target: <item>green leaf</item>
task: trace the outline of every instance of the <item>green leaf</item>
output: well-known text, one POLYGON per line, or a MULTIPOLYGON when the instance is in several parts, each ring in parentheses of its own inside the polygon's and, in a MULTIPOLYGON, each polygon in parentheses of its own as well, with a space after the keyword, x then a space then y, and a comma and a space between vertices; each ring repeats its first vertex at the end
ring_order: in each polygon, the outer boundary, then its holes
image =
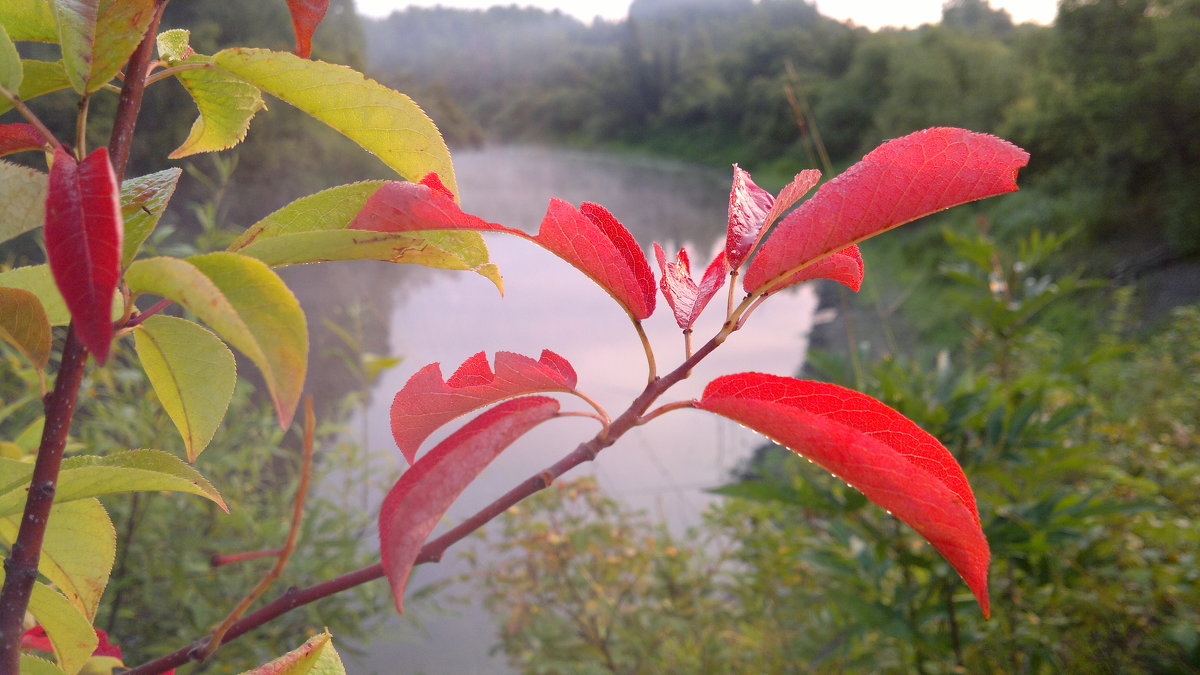
MULTIPOLYGON (((38 570, 78 609, 91 621, 95 620, 96 611, 111 574, 116 552, 116 533, 108 513, 96 498, 54 504, 48 521, 38 570)), ((21 515, 14 514, 0 519, 0 539, 10 544, 16 541, 21 515)))
MULTIPOLYGON (((28 59, 22 59, 23 80, 17 93, 22 100, 27 101, 47 93, 67 88, 70 84, 61 61, 51 62, 28 59)), ((13 107, 7 98, 0 97, 0 113, 6 112, 13 107)))
POLYGON ((242 675, 344 675, 346 671, 338 653, 332 643, 332 636, 326 631, 311 638, 302 646, 264 665, 246 672, 242 675))
POLYGON ((12 40, 20 41, 58 42, 58 36, 54 16, 47 0, 4 0, 0 5, 0 25, 4 26, 12 40))
POLYGON ((34 364, 38 370, 44 370, 48 362, 51 349, 51 331, 49 322, 41 303, 33 293, 20 289, 0 287, 0 338, 12 345, 34 364))
POLYGON ((156 45, 160 58, 173 65, 184 60, 188 57, 190 48, 190 31, 185 29, 171 29, 163 32, 156 36, 156 45))
POLYGON ((20 56, 12 40, 2 24, 0 24, 0 86, 14 93, 18 91, 23 78, 23 68, 20 56))
POLYGON ((20 673, 23 675, 65 675, 64 671, 54 664, 44 659, 27 654, 22 654, 20 658, 20 673))
MULTIPOLYGON (((44 264, 17 268, 0 273, 0 287, 18 288, 31 292, 40 300, 48 320, 52 326, 62 326, 70 323, 70 314, 53 278, 48 265, 44 264)), ((112 317, 114 321, 122 317, 124 304, 123 300, 118 293, 113 300, 112 317)))
POLYGON ((46 173, 0 160, 0 243, 42 226, 45 219, 45 203, 48 186, 48 177, 46 173))
POLYGON ((213 58, 218 66, 243 78, 256 86, 313 116, 342 133, 407 179, 415 181, 435 171, 447 187, 457 195, 457 187, 449 151, 438 129, 415 102, 407 96, 384 86, 347 67, 304 59, 293 54, 262 49, 224 49, 213 58))
POLYGON ((236 379, 236 364, 232 353, 216 335, 195 323, 181 318, 156 315, 139 325, 134 332, 136 353, 161 403, 183 438, 189 462, 194 462, 213 437, 225 414, 232 396, 236 379))
POLYGON ((498 269, 490 261, 485 243, 479 232, 466 230, 435 230, 392 233, 347 229, 366 202, 387 181, 367 181, 328 189, 296 200, 250 226, 228 249, 253 257, 273 266, 336 260, 366 259, 418 264, 444 269, 474 271, 491 280, 499 287, 501 283, 498 269))
MULTIPOLYGON (((217 68, 180 71, 176 76, 195 101, 200 113, 184 143, 167 156, 173 160, 199 153, 223 150, 238 144, 245 138, 250 122, 254 115, 265 106, 259 89, 243 80, 217 68)), ((187 64, 212 63, 213 57, 194 55, 185 60, 187 64)))
POLYGON ((290 424, 302 391, 307 367, 308 337, 305 317, 295 297, 279 277, 262 262, 236 253, 221 252, 192 257, 185 260, 163 257, 140 260, 133 263, 126 272, 126 281, 135 293, 151 293, 174 300, 193 312, 219 335, 253 361, 262 372, 275 405, 281 427, 286 429, 290 424))
MULTIPOLYGON (((76 456, 64 459, 55 497, 56 504, 110 494, 150 491, 165 491, 182 492, 205 497, 227 511, 226 505, 218 492, 200 473, 177 457, 158 450, 140 449, 120 452, 102 457, 92 456, 76 456)), ((0 517, 23 511, 26 491, 34 468, 32 464, 14 460, 0 459, 0 517)))
POLYGON ((172 168, 124 181, 121 187, 121 199, 124 228, 122 267, 127 267, 136 256, 142 245, 155 228, 175 190, 182 171, 177 168, 172 168))
POLYGON ((95 91, 109 82, 124 65, 142 38, 155 12, 155 0, 52 0, 51 4, 55 17, 67 75, 74 89, 81 94, 95 91))
MULTIPOLYGON (((59 667, 69 675, 73 675, 80 671, 98 645, 98 637, 90 621, 64 595, 45 584, 35 581, 28 606, 28 610, 45 630, 56 655, 59 667)), ((0 582, 5 578, 4 570, 0 569, 0 582)))

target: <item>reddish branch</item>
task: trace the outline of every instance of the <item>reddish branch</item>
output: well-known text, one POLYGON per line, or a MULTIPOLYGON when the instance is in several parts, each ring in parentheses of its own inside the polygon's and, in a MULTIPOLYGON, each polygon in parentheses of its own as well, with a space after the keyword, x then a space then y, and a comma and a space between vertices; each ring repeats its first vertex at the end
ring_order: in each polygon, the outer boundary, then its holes
MULTIPOLYGON (((416 564, 439 562, 448 548, 471 534, 514 505, 544 489, 560 476, 579 465, 594 459, 600 451, 611 445, 633 427, 643 422, 643 415, 656 400, 671 387, 688 376, 693 367, 716 348, 727 335, 724 331, 718 337, 709 341, 672 372, 649 383, 643 391, 611 425, 546 469, 527 479, 446 533, 426 543, 417 557, 416 564)), ((273 602, 242 618, 231 626, 223 638, 226 643, 294 609, 385 576, 381 564, 375 564, 304 589, 290 589, 273 602)), ((127 671, 124 675, 152 675, 201 659, 207 637, 188 646, 127 671)))
MULTIPOLYGON (((5 563, 6 576, 0 595, 0 673, 19 673, 20 650, 19 638, 34 583, 37 578, 42 545, 56 490, 57 481, 87 357, 87 352, 69 327, 53 391, 45 401, 45 423, 27 499, 17 538, 5 563)), ((123 177, 136 118, 140 108, 146 74, 153 51, 158 23, 167 0, 158 0, 155 16, 128 64, 109 149, 118 181, 123 177)))

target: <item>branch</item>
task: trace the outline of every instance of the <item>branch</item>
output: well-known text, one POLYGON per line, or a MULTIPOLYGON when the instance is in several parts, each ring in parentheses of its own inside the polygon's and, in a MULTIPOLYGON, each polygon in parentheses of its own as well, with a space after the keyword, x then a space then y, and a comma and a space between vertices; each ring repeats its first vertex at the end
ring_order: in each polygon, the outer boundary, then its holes
POLYGON ((125 76, 109 142, 109 153, 118 184, 124 178, 130 152, 137 117, 140 111, 146 80, 150 69, 159 23, 168 0, 156 0, 156 9, 140 43, 131 55, 125 71, 125 76))

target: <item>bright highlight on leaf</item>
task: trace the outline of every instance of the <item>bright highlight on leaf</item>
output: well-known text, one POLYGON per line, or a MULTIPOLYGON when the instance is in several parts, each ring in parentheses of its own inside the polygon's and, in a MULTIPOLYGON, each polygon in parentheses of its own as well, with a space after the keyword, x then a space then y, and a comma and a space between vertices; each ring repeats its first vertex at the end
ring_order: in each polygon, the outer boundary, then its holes
POLYGON ((116 179, 106 149, 102 147, 88 155, 83 162, 77 163, 71 155, 61 149, 57 150, 49 178, 45 217, 45 238, 49 265, 59 289, 71 313, 75 332, 83 344, 100 364, 106 360, 111 346, 112 326, 109 312, 119 279, 123 229, 116 179))
POLYGON ((490 261, 487 248, 479 232, 459 228, 486 229, 492 225, 462 211, 450 196, 435 191, 426 185, 392 181, 370 181, 336 187, 296 200, 251 226, 228 249, 262 260, 272 266, 338 260, 368 259, 415 264, 444 269, 476 272, 501 288, 502 284, 498 269, 490 261))
POLYGON ((405 95, 390 89, 344 66, 303 59, 293 54, 261 49, 226 49, 213 56, 217 65, 329 125, 380 159, 403 177, 415 181, 432 172, 436 173, 457 193, 450 153, 438 129, 415 102, 405 95))
POLYGON ((808 277, 793 276, 806 267, 853 244, 907 222, 959 204, 1016 190, 1017 170, 1026 165, 1030 156, 1024 150, 993 136, 952 128, 931 128, 882 144, 840 175, 823 185, 816 194, 784 219, 767 238, 751 262, 743 281, 747 292, 777 289, 808 277))
POLYGON ((262 372, 276 409, 281 427, 285 429, 290 425, 303 388, 307 367, 308 337, 306 320, 297 300, 281 279, 262 262, 239 254, 220 252, 181 259, 162 257, 139 260, 129 266, 125 279, 134 293, 150 293, 173 300, 193 312, 220 336, 248 357, 262 372))
POLYGON ((667 262, 665 253, 656 241, 654 248, 657 261, 662 274, 660 288, 672 309, 677 323, 682 330, 689 330, 712 298, 723 286, 728 270, 725 252, 719 253, 705 271, 699 285, 692 278, 689 259, 685 248, 679 251, 674 262, 667 262))
POLYGON ((264 665, 246 672, 242 675, 344 675, 345 670, 339 655, 333 645, 331 636, 327 631, 311 638, 300 647, 264 665))
POLYGON ((560 408, 558 402, 547 397, 531 396, 506 401, 480 415, 440 443, 402 475, 382 502, 379 524, 382 564, 394 597, 397 611, 403 612, 402 599, 411 570, 425 541, 453 502, 490 462, 514 441, 538 424, 555 416, 560 408))
POLYGON ((140 324, 134 331, 136 353, 161 404, 179 431, 184 442, 189 462, 194 462, 210 441, 223 420, 236 383, 236 364, 232 353, 218 337, 199 325, 181 318, 157 315, 140 324))
POLYGON ((439 363, 427 365, 412 376, 394 398, 391 408, 391 423, 393 435, 402 454, 412 464, 421 443, 444 424, 469 412, 504 399, 536 392, 573 392, 577 383, 576 373, 566 360, 549 350, 543 350, 538 360, 511 352, 496 352, 495 371, 489 366, 485 352, 479 352, 463 363, 450 378, 443 380, 439 363))
POLYGON ((990 611, 987 589, 989 547, 982 531, 973 493, 958 463, 937 440, 901 414, 869 396, 835 385, 756 373, 743 373, 716 378, 707 386, 696 407, 727 417, 763 434, 831 472, 920 533, 946 558, 975 594, 985 618, 990 611))
POLYGON ((297 45, 295 52, 299 57, 308 58, 311 53, 311 42, 313 34, 328 10, 329 0, 287 0, 297 45))

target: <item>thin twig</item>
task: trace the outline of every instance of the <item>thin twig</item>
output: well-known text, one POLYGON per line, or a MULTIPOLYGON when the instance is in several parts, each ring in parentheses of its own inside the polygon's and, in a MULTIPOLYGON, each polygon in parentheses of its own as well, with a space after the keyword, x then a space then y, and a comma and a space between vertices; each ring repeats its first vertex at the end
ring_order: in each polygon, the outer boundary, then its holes
POLYGON ((657 371, 656 362, 652 347, 641 321, 635 319, 633 322, 636 330, 645 352, 648 366, 648 382, 653 382, 657 376, 657 371))
POLYGON ((304 504, 306 499, 312 471, 315 421, 313 412, 312 397, 308 396, 304 400, 305 411, 303 453, 300 475, 293 506, 291 525, 284 545, 274 565, 211 634, 200 654, 200 660, 205 659, 219 648, 227 632, 258 598, 262 596, 281 575, 295 547, 302 520, 304 504))
POLYGON ((145 81, 146 86, 150 85, 173 76, 179 73, 192 70, 211 69, 215 67, 212 63, 192 63, 190 64, 182 64, 167 68, 147 77, 145 81))
POLYGON ((58 140, 17 94, 3 87, 0 87, 0 95, 7 99, 14 109, 29 123, 37 129, 38 131, 55 150, 62 149, 62 145, 58 140))
POLYGON ((277 557, 283 554, 283 549, 270 549, 265 550, 227 554, 221 554, 215 553, 210 556, 210 566, 214 568, 226 565, 249 561, 267 557, 277 557))

